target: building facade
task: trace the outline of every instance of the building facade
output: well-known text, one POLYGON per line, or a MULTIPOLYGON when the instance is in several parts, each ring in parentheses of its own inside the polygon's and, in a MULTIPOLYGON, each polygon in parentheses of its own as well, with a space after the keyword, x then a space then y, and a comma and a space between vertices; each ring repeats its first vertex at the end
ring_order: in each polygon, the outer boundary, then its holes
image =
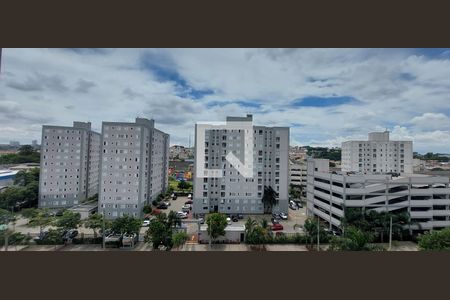
POLYGON ((78 122, 74 122, 72 127, 44 125, 42 129, 41 156, 41 161, 40 165, 41 171, 39 187, 39 207, 50 208, 57 208, 70 207, 77 204, 82 200, 98 193, 99 160, 98 159, 100 151, 100 134, 91 130, 91 123, 78 122))
POLYGON ((315 171, 314 160, 308 160, 307 202, 307 212, 309 216, 317 216, 329 224, 330 228, 339 228, 344 214, 344 207, 354 207, 366 210, 374 210, 378 212, 386 211, 394 213, 406 212, 410 215, 411 221, 409 228, 413 231, 419 231, 444 228, 450 226, 450 193, 449 176, 431 176, 415 174, 402 174, 402 176, 366 174, 343 174, 315 171))
POLYGON ((155 128, 154 121, 137 117, 135 123, 111 122, 102 122, 101 154, 100 158, 99 209, 108 218, 116 218, 126 214, 137 217, 141 217, 143 206, 149 203, 168 188, 169 135, 155 128))
POLYGON ((413 173, 413 150, 412 141, 393 141, 389 139, 389 131, 383 132, 375 132, 369 133, 369 139, 366 141, 348 141, 342 143, 342 172, 357 172, 365 174, 401 173, 413 173))
POLYGON ((264 214, 264 205, 262 201, 265 186, 270 186, 278 195, 278 204, 273 211, 288 212, 289 160, 288 156, 289 150, 289 127, 275 127, 253 126, 252 114, 245 117, 227 117, 227 125, 237 122, 249 122, 250 127, 229 129, 222 127, 213 127, 205 132, 205 138, 204 153, 199 153, 199 144, 197 123, 195 141, 196 149, 194 171, 194 193, 193 197, 194 205, 193 210, 195 214, 203 214, 211 212, 220 212, 230 214, 264 214), (253 134, 253 151, 250 155, 253 165, 252 176, 243 176, 226 158, 229 153, 233 153, 242 163, 245 159, 246 145, 246 134, 253 134), (199 155, 204 157, 205 169, 217 169, 221 176, 209 178, 205 177, 199 172, 201 161, 199 155))
MULTIPOLYGON (((290 161, 289 170, 289 182, 292 186, 301 188, 302 192, 302 196, 306 197, 307 179, 307 163, 306 159, 301 161, 296 161, 294 162, 290 161)), ((315 168, 320 172, 329 172, 329 159, 315 159, 315 168)))

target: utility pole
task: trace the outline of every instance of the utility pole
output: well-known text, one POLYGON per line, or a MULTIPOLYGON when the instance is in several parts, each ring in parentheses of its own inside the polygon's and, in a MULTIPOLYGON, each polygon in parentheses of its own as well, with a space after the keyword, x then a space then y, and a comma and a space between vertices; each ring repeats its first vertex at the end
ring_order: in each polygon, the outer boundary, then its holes
POLYGON ((390 225, 389 240, 389 251, 391 251, 392 243, 392 215, 390 218, 390 225))
POLYGON ((317 216, 317 251, 320 251, 320 244, 319 229, 320 227, 319 216, 317 216))
POLYGON ((103 209, 102 227, 102 246, 104 250, 105 248, 105 210, 103 209))

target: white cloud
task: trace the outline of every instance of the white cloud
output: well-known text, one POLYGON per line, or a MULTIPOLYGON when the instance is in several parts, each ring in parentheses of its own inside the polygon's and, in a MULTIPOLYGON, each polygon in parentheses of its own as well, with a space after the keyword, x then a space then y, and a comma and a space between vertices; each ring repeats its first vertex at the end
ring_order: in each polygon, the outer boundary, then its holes
POLYGON ((136 116, 156 118, 158 128, 171 133, 171 143, 187 143, 196 121, 223 121, 226 115, 242 115, 249 112, 254 114, 255 123, 263 125, 291 126, 291 143, 337 146, 344 140, 366 138, 369 131, 390 129, 393 137, 413 139, 415 150, 450 152, 448 145, 450 102, 450 61, 446 55, 427 57, 410 50, 356 49, 108 49, 104 51, 47 49, 4 49, 0 85, 0 143, 15 139, 25 142, 40 138, 39 128, 44 123, 70 125, 74 120, 91 121, 96 129, 100 129, 101 121, 132 121, 136 116), (291 101, 308 96, 326 97, 335 96, 354 97, 359 103, 328 107, 303 107, 290 105, 291 101), (235 101, 258 102, 260 107, 244 107, 235 101), (214 92, 202 97, 194 97, 195 90, 214 92), (161 69, 152 71, 146 63, 150 62, 161 69), (185 94, 179 92, 185 89, 190 91, 185 94), (215 106, 211 103, 223 103, 215 106))

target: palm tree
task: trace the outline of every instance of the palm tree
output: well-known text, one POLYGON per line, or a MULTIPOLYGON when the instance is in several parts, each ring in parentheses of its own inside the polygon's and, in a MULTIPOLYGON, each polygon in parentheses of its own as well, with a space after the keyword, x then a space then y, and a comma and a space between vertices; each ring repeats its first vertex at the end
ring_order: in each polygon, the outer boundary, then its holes
POLYGON ((254 229, 257 225, 256 220, 253 219, 249 217, 246 222, 245 225, 245 237, 250 236, 253 232, 254 229))
POLYGON ((277 194, 274 189, 270 186, 265 186, 264 189, 264 193, 262 199, 262 201, 264 205, 264 213, 271 213, 274 205, 275 206, 278 203, 277 194))

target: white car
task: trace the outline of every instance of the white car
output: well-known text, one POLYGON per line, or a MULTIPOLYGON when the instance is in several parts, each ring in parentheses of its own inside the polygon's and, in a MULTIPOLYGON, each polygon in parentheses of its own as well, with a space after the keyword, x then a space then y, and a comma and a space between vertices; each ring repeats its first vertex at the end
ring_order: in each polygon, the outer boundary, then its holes
POLYGON ((150 224, 150 220, 144 220, 142 226, 144 227, 148 227, 150 224))
POLYGON ((227 217, 226 221, 227 219, 227 224, 230 225, 232 224, 232 221, 230 217, 227 217))
POLYGON ((278 215, 280 215, 281 219, 285 220, 289 219, 288 218, 287 214, 286 214, 282 212, 278 215))
POLYGON ((188 199, 191 199, 192 198, 192 194, 189 194, 188 197, 188 199))
POLYGON ((176 216, 182 219, 184 219, 188 217, 188 214, 186 212, 180 211, 178 212, 177 212, 176 216))

